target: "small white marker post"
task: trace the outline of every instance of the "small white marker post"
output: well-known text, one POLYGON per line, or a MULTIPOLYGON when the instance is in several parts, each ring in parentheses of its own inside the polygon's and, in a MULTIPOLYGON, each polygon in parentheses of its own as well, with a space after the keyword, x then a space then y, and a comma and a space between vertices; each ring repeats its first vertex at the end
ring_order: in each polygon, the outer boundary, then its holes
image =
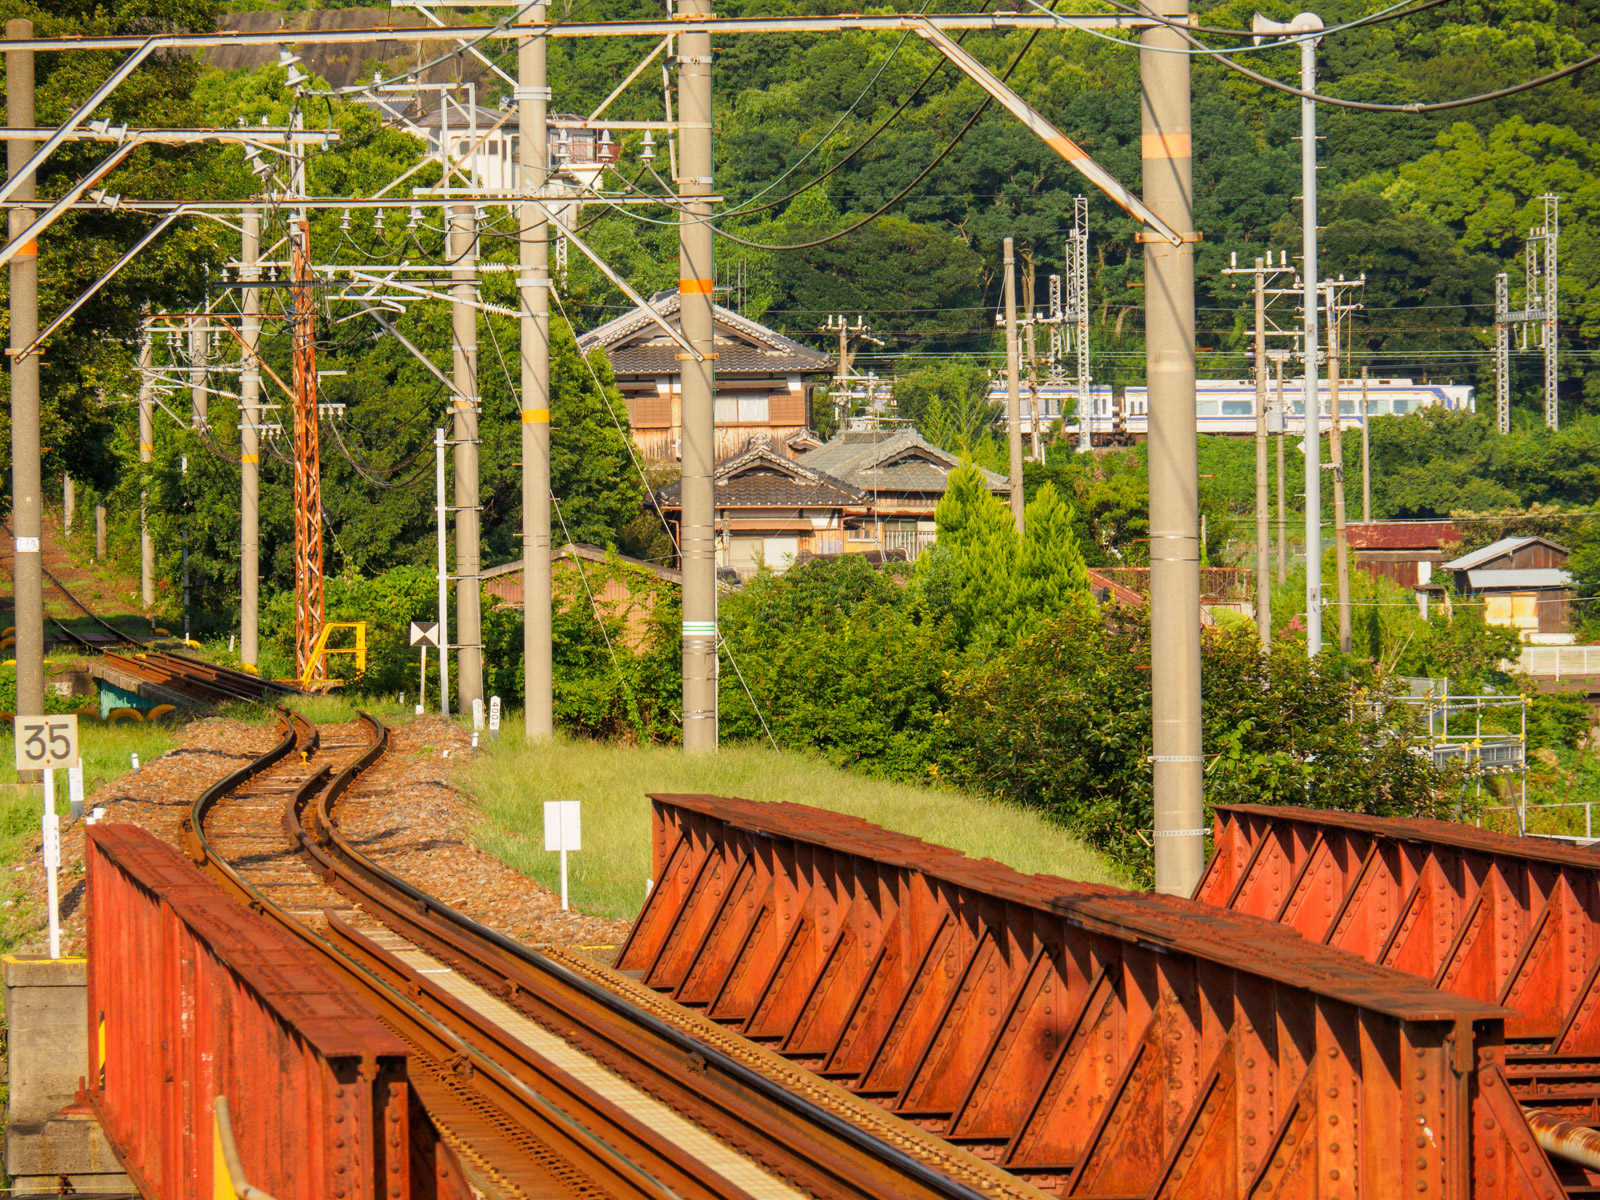
POLYGON ((58 878, 60 863, 59 818, 55 811, 55 768, 45 768, 43 773, 44 785, 44 810, 42 824, 42 850, 46 872, 49 949, 51 959, 60 959, 60 938, 58 892, 58 878))
MULTIPOLYGON (((42 818, 42 853, 46 875, 50 958, 60 958, 60 937, 58 899, 58 875, 60 864, 59 818, 55 810, 55 768, 72 768, 79 761, 78 740, 78 724, 76 715, 52 715, 48 716, 18 716, 14 718, 15 767, 18 771, 41 770, 44 786, 44 800, 42 818)), ((81 769, 78 784, 81 799, 81 769)))
POLYGON ((485 706, 481 697, 475 697, 472 702, 473 726, 475 730, 483 730, 485 725, 485 706))
POLYGON ((67 770, 69 786, 69 816, 75 820, 83 817, 85 801, 84 790, 84 769, 81 759, 67 770))
POLYGON ((560 851, 560 883, 561 907, 564 912, 569 909, 567 852, 581 850, 580 801, 546 801, 544 807, 545 851, 560 851))
POLYGON ((489 709, 489 733, 492 738, 497 738, 500 729, 502 705, 501 700, 497 695, 491 698, 489 709))

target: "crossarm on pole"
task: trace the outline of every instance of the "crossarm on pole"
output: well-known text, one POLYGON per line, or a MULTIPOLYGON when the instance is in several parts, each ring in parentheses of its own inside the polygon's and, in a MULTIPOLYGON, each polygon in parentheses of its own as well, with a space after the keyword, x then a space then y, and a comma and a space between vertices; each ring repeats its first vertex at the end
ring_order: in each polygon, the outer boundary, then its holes
POLYGON ((670 337, 697 362, 705 362, 705 357, 677 330, 664 320, 654 307, 649 303, 588 245, 562 221, 550 205, 535 196, 535 202, 545 209, 549 221, 583 253, 631 300, 643 311, 670 337))
POLYGON ((1004 82, 935 25, 922 18, 911 18, 908 23, 911 29, 930 43, 965 74, 985 90, 1080 173, 1127 213, 1175 245, 1182 245, 1185 239, 1075 143, 1029 105, 1004 82))

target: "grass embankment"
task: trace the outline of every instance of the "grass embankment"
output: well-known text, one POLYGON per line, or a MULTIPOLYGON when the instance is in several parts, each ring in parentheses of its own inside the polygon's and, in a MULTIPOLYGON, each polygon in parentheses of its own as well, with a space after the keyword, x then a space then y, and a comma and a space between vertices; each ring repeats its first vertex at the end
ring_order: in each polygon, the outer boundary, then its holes
MULTIPOLYGON (((84 766, 84 784, 86 797, 104 783, 121 777, 131 766, 131 755, 137 754, 142 765, 174 748, 182 738, 182 726, 171 722, 108 724, 80 721, 79 750, 84 766)), ((0 865, 18 865, 28 838, 38 832, 43 811, 43 789, 41 784, 18 784, 12 734, 9 722, 0 734, 0 865)), ((69 792, 66 771, 56 773, 56 811, 65 818, 68 810, 69 792)), ((9 941, 0 922, 0 949, 10 949, 9 941)))
POLYGON ((486 819, 476 838, 484 850, 553 889, 559 886, 559 855, 543 851, 543 801, 581 800, 583 850, 569 857, 569 886, 573 904, 587 914, 632 919, 642 905, 651 868, 649 792, 711 793, 767 801, 787 800, 852 815, 978 857, 992 858, 1024 872, 1052 874, 1089 882, 1123 883, 1108 863, 1065 830, 1034 813, 961 793, 871 779, 833 766, 814 756, 755 747, 722 748, 715 756, 686 757, 680 749, 561 740, 552 746, 533 746, 510 734, 487 744, 461 781, 480 803, 486 819))

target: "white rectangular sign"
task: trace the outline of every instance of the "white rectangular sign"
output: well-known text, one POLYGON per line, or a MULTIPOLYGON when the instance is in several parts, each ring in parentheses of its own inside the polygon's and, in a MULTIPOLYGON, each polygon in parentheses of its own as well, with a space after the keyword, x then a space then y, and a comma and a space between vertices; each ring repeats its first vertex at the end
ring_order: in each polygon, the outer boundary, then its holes
POLYGON ((491 698, 489 712, 489 729, 492 734, 497 734, 500 728, 502 706, 500 697, 496 696, 491 698))
POLYGON ((581 849, 580 801, 551 801, 544 804, 545 851, 577 851, 581 849))
POLYGON ((19 771, 70 767, 78 761, 78 717, 73 715, 15 716, 14 723, 15 766, 19 771))

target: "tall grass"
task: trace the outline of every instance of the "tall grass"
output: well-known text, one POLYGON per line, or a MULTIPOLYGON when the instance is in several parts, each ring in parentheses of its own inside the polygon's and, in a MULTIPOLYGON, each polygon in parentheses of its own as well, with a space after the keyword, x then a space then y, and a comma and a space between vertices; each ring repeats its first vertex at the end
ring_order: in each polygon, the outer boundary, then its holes
POLYGON ((1048 873, 1086 882, 1123 883, 1111 865, 1059 826, 1035 813, 961 793, 871 779, 835 767, 816 756, 751 746, 722 748, 715 756, 687 757, 680 749, 562 740, 551 746, 530 745, 511 732, 486 745, 464 776, 463 785, 475 796, 486 817, 476 837, 483 849, 551 888, 559 886, 559 855, 543 851, 543 801, 581 800, 583 850, 569 857, 569 885, 574 906, 590 914, 619 918, 636 917, 651 870, 649 792, 710 793, 767 801, 785 800, 848 814, 979 857, 990 857, 1027 873, 1048 873))

